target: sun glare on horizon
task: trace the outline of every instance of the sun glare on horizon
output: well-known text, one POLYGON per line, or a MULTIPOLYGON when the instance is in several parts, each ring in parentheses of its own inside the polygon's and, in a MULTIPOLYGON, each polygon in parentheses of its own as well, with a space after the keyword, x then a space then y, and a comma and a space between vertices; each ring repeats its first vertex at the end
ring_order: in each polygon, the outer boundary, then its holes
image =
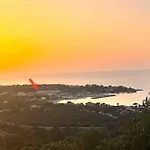
POLYGON ((33 46, 28 45, 20 40, 8 39, 0 39, 0 72, 8 70, 11 70, 26 65, 34 60, 34 58, 36 58, 38 51, 32 47, 33 46))

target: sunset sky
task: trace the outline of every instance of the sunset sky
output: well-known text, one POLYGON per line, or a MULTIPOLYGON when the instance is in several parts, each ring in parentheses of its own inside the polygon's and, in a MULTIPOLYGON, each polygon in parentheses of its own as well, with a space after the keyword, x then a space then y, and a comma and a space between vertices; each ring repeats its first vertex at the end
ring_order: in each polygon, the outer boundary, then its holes
POLYGON ((150 1, 148 0, 1 0, 0 5, 0 82, 9 79, 15 80, 23 78, 34 77, 34 76, 42 73, 46 75, 53 73, 73 72, 106 70, 143 69, 150 68, 150 1))

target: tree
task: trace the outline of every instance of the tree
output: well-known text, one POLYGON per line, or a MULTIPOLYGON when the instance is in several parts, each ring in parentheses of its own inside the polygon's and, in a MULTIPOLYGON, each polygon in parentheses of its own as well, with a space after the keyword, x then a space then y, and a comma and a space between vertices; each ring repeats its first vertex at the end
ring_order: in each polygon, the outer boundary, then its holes
POLYGON ((105 137, 103 133, 103 132, 100 131, 95 129, 91 129, 89 130, 85 130, 80 133, 79 137, 78 141, 79 140, 78 144, 83 146, 85 150, 94 150, 100 143, 104 138, 105 137))
POLYGON ((139 105, 138 103, 133 103, 133 106, 137 108, 139 105))

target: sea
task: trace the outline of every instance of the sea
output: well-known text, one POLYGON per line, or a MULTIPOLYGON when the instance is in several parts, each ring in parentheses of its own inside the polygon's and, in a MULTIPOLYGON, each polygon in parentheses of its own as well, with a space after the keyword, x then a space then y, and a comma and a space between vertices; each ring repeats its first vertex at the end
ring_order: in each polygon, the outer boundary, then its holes
MULTIPOLYGON (((31 78, 38 84, 61 84, 78 85, 95 84, 99 85, 103 85, 110 86, 108 85, 117 86, 121 85, 123 86, 130 87, 138 89, 142 89, 143 91, 131 94, 118 94, 117 96, 97 99, 85 98, 87 99, 69 100, 70 101, 74 103, 84 103, 84 104, 90 101, 90 102, 97 103, 97 102, 104 103, 112 105, 118 105, 116 104, 131 106, 134 102, 141 104, 142 102, 146 97, 150 91, 150 72, 149 68, 144 70, 125 70, 119 71, 121 70, 111 71, 100 71, 86 72, 66 73, 49 74, 45 72, 43 72, 39 74, 31 75, 30 78, 31 78)), ((28 78, 27 76, 23 76, 22 78, 13 79, 12 75, 11 78, 7 79, 8 80, 0 79, 1 84, 5 82, 5 80, 11 84, 17 84, 15 83, 22 84, 29 84, 28 78)), ((64 103, 68 102, 68 100, 62 100, 64 101, 60 101, 60 103, 64 103)))
POLYGON ((74 103, 82 103, 84 104, 88 102, 97 103, 104 103, 112 105, 117 105, 118 102, 121 105, 131 106, 132 104, 136 102, 137 103, 142 104, 142 101, 147 97, 145 96, 149 96, 150 88, 150 70, 129 70, 127 71, 111 71, 91 72, 76 73, 64 74, 60 74, 55 76, 55 79, 59 81, 59 83, 64 83, 76 85, 94 84, 101 85, 112 85, 117 86, 121 85, 123 86, 130 87, 138 89, 142 89, 144 91, 140 91, 136 93, 128 94, 118 94, 117 96, 95 99, 88 98, 73 100, 65 100, 58 102, 61 103, 66 103, 69 101, 73 102, 74 103))

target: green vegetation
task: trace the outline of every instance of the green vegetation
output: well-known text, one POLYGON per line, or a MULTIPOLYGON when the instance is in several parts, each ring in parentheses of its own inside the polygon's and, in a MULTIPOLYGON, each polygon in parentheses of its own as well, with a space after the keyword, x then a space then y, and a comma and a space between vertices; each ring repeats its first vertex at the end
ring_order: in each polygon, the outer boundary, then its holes
POLYGON ((134 114, 132 111, 124 115, 121 114, 122 111, 126 110, 126 106, 112 106, 104 104, 99 104, 85 105, 81 104, 75 105, 71 103, 65 104, 54 104, 50 102, 48 102, 44 100, 37 100, 31 101, 27 99, 15 97, 11 95, 5 95, 4 100, 1 96, 0 105, 0 121, 11 123, 14 123, 24 125, 40 126, 57 127, 104 127, 109 125, 110 126, 116 126, 121 123, 125 120, 130 116, 134 114), (7 103, 4 102, 7 100, 7 103), (108 115, 111 114, 112 116, 108 115))
MULTIPOLYGON (((60 90, 62 92, 66 92, 70 93, 75 94, 79 92, 85 92, 104 93, 133 93, 140 90, 129 87, 131 88, 129 88, 122 86, 112 86, 94 85, 96 84, 82 86, 74 85, 70 85, 54 84, 40 84, 42 85, 38 85, 38 86, 41 91, 54 90, 60 90)), ((7 92, 15 93, 20 92, 32 92, 36 91, 31 87, 33 86, 27 85, 12 85, 10 86, 0 86, 0 93, 7 92)))
POLYGON ((64 104, 57 104, 49 103, 46 101, 40 101, 38 100, 33 102, 28 100, 18 99, 12 95, 7 95, 1 99, 0 104, 1 110, 5 109, 9 111, 0 112, 0 149, 5 150, 127 150, 125 149, 134 150, 148 150, 149 146, 150 128, 150 122, 149 120, 150 114, 147 110, 147 108, 143 109, 135 107, 129 107, 135 110, 121 115, 121 112, 126 110, 126 106, 112 106, 98 103, 94 105, 90 106, 82 105, 73 105, 72 103, 64 104), (35 105, 39 105, 40 107, 30 109, 33 104, 35 105), (115 118, 106 114, 111 114, 117 118, 115 118), (6 99, 8 103, 4 103, 6 99))
POLYGON ((109 130, 101 129, 89 129, 89 130, 74 128, 66 128, 62 129, 58 128, 53 128, 52 130, 48 130, 36 128, 29 128, 31 129, 24 128, 14 125, 7 125, 1 124, 0 127, 1 128, 0 135, 0 148, 4 150, 128 150, 150 150, 150 140, 149 142, 150 136, 150 111, 146 111, 141 114, 135 115, 118 128, 115 135, 111 133, 113 129, 109 130))
MULTIPOLYGON (((128 150, 150 150, 150 113, 148 110, 148 106, 147 101, 143 101, 143 106, 141 107, 112 106, 101 103, 85 105, 81 104, 75 105, 71 103, 63 104, 53 104, 50 99, 41 99, 41 97, 18 96, 16 93, 21 92, 30 92, 33 90, 26 85, 22 86, 0 86, 0 150, 128 150)), ((92 85, 80 86, 52 85, 40 85, 43 90, 49 90, 50 88, 54 90, 61 90, 62 93, 69 92, 75 93, 85 91, 94 92, 95 90, 98 92, 109 92, 112 88, 114 92, 132 91, 131 88, 117 87, 108 87, 92 85)))

